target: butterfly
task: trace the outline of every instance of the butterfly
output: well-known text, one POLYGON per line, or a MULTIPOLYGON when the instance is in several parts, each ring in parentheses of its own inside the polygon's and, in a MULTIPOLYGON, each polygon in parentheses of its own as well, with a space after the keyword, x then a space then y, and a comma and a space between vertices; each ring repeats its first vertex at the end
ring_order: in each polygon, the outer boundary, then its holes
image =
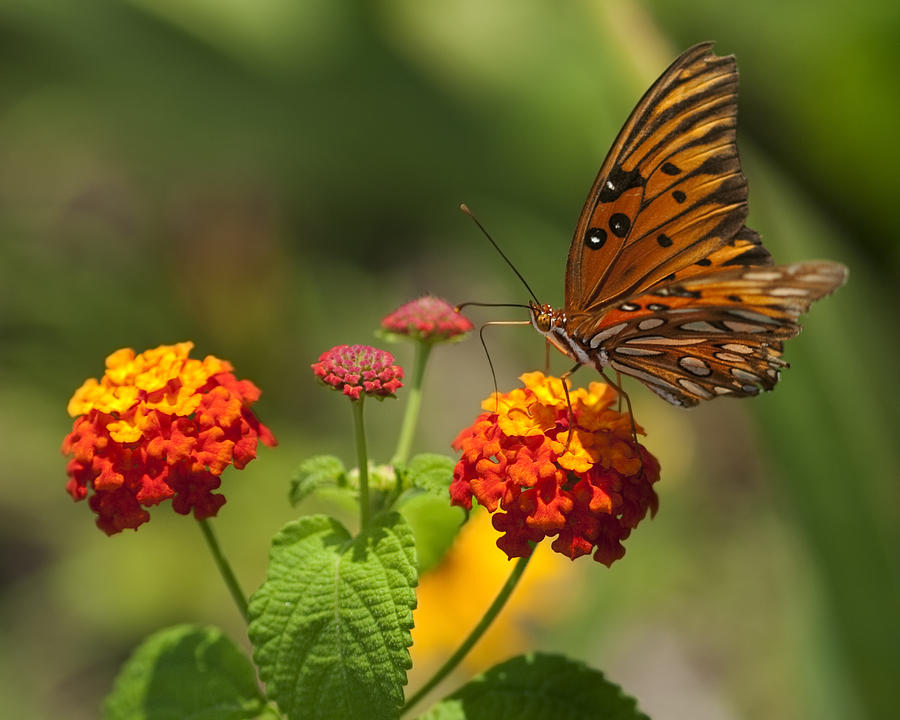
POLYGON ((798 317, 846 281, 847 269, 837 262, 813 261, 776 266, 757 233, 745 225, 748 209, 748 185, 741 169, 735 138, 738 76, 735 57, 714 55, 711 43, 701 43, 683 52, 647 91, 629 117, 601 167, 577 223, 566 266, 564 309, 529 301, 530 322, 555 347, 578 363, 602 371, 607 367, 634 378, 674 405, 693 406, 719 396, 746 397, 774 387, 787 363, 782 359, 783 341, 799 333, 798 317))

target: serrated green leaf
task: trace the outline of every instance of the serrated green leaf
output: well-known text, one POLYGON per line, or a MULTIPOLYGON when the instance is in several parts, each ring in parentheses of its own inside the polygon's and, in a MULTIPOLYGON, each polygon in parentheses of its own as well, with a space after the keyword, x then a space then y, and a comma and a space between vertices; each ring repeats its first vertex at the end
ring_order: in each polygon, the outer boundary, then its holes
POLYGON ((292 505, 296 505, 317 489, 323 486, 335 486, 343 484, 346 480, 346 470, 341 460, 335 456, 321 455, 306 459, 301 463, 291 479, 291 486, 289 497, 292 505))
POLYGON ((116 679, 113 690, 104 702, 104 717, 108 720, 175 720, 183 718, 194 720, 248 720, 252 718, 278 717, 267 705, 257 686, 253 665, 243 652, 217 628, 180 625, 157 632, 143 642, 124 665, 116 679))
POLYGON ((602 673, 562 656, 545 654, 532 654, 514 658, 496 666, 464 686, 421 716, 420 720, 580 720, 587 718, 607 720, 650 720, 647 716, 638 711, 635 700, 625 695, 618 686, 606 680, 602 673))
POLYGON ((446 456, 438 454, 420 454, 412 458, 404 471, 407 482, 413 487, 421 488, 449 502, 448 488, 451 481, 456 461, 446 456))
POLYGON ((403 699, 402 689, 411 663, 408 652, 417 578, 414 536, 404 519, 397 512, 378 517, 370 528, 355 538, 336 520, 321 515, 302 518, 285 526, 274 538, 266 580, 251 600, 249 632, 261 678, 266 683, 268 695, 289 718, 323 719, 330 718, 396 718, 403 699))

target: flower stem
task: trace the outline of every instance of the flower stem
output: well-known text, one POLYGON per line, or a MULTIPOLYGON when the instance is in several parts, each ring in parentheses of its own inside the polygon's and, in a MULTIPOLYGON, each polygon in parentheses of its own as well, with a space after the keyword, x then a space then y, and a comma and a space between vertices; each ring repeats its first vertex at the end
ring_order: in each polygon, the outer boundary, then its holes
POLYGON ((425 369, 433 343, 422 341, 416 341, 416 347, 412 383, 408 388, 407 403, 396 450, 390 465, 404 464, 408 459, 417 424, 418 416, 421 404, 421 393, 425 369))
POLYGON ((225 557, 211 526, 207 519, 198 520, 199 525, 219 571, 241 614, 245 621, 249 620, 248 606, 246 598, 228 561, 225 557))
POLYGON ((363 417, 363 404, 365 396, 361 395, 359 399, 351 402, 353 408, 359 479, 360 515, 360 527, 362 531, 368 527, 370 514, 370 507, 368 483, 368 463, 366 438, 363 417))
POLYGON ((452 672, 462 659, 477 642, 503 608, 519 581, 531 556, 519 559, 506 582, 481 620, 459 647, 430 680, 423 685, 405 704, 401 710, 401 715, 413 707, 448 675, 452 672))

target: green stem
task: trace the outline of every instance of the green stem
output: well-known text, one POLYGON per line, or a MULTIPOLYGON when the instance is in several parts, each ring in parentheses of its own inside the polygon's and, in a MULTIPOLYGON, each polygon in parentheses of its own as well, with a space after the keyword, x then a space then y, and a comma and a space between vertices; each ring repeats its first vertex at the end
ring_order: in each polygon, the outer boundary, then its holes
POLYGON ((366 438, 363 417, 363 403, 365 396, 361 394, 359 399, 351 402, 353 410, 359 477, 360 521, 361 531, 368 527, 370 514, 370 507, 368 481, 368 463, 366 438))
POLYGON ((503 608, 519 581, 530 559, 530 556, 519 559, 509 577, 482 619, 459 647, 430 680, 423 685, 405 704, 401 710, 401 715, 410 709, 445 678, 448 674, 452 672, 462 659, 477 642, 503 608))
POLYGON ((408 459, 417 424, 418 416, 421 404, 421 394, 424 375, 432 344, 424 341, 417 341, 413 374, 411 384, 407 389, 407 403, 399 437, 396 451, 391 461, 392 466, 405 463, 408 459))
POLYGON ((225 557, 221 549, 211 526, 207 519, 197 521, 199 525, 219 571, 241 614, 245 621, 249 621, 248 604, 245 596, 228 561, 225 557))

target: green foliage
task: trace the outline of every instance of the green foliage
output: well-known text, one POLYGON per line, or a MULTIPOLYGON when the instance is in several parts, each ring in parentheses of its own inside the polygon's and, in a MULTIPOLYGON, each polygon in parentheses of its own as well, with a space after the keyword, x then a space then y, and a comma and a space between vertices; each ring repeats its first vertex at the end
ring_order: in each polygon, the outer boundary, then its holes
POLYGON ((409 499, 398 510, 408 522, 415 537, 418 563, 418 571, 420 576, 427 572, 439 563, 451 546, 466 516, 462 509, 450 506, 446 500, 440 499, 429 494, 421 493, 409 499))
POLYGON ((581 720, 585 718, 596 718, 606 720, 648 720, 647 716, 638 711, 635 700, 623 694, 620 688, 607 680, 600 672, 561 656, 545 654, 531 654, 514 658, 496 666, 464 686, 421 716, 421 720, 581 720))
POLYGON ((278 716, 269 709, 257 686, 254 669, 248 658, 218 628, 180 625, 157 632, 145 640, 121 669, 112 692, 105 701, 105 720, 173 720, 189 717, 193 720, 244 720, 278 716))
POLYGON ((327 486, 345 486, 347 479, 345 467, 339 458, 329 455, 319 455, 307 459, 302 462, 292 477, 289 497, 292 505, 296 505, 318 489, 327 486))
POLYGON ((401 516, 393 513, 379 516, 370 527, 354 538, 334 519, 323 516, 308 516, 285 526, 274 538, 266 581, 251 599, 249 634, 255 648, 255 658, 268 693, 288 718, 394 718, 403 699, 402 689, 410 663, 408 651, 417 577, 413 534, 401 516))
POLYGON ((448 502, 448 490, 456 461, 446 456, 438 454, 424 453, 412 458, 403 472, 404 481, 412 487, 423 489, 448 502))
POLYGON ((460 509, 449 505, 448 487, 451 480, 455 461, 445 455, 424 453, 413 457, 406 466, 397 470, 403 486, 411 489, 399 504, 399 511, 410 525, 416 539, 419 575, 423 574, 439 563, 451 545, 465 518, 464 512, 460 509))

